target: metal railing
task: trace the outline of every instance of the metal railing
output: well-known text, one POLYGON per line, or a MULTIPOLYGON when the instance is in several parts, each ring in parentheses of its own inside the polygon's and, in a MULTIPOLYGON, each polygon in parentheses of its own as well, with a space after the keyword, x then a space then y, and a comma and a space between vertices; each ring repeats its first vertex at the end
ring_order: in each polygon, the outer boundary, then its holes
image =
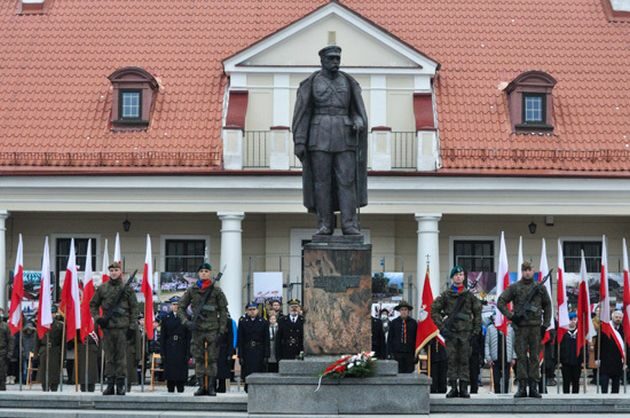
POLYGON ((391 132, 392 152, 392 170, 415 170, 417 167, 417 151, 418 149, 416 133, 415 131, 399 131, 395 132, 391 132))

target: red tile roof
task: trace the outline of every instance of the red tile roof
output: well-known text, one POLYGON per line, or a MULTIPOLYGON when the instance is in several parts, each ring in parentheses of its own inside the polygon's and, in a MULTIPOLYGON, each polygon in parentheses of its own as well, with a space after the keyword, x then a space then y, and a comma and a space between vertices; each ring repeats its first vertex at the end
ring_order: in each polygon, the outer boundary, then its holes
MULTIPOLYGON (((205 0, 50 0, 44 15, 18 15, 18 0, 4 0, 0 7, 0 166, 98 167, 103 171, 123 171, 118 167, 172 167, 206 170, 221 169, 221 118, 226 80, 220 61, 328 2, 321 0, 205 0), (123 66, 140 66, 154 75, 161 85, 149 129, 138 132, 112 132, 109 122, 112 96, 108 75, 123 66)), ((440 62, 441 68, 435 83, 443 172, 513 172, 630 174, 630 21, 610 21, 602 0, 396 0, 347 0, 342 3, 440 62), (553 91, 555 129, 552 135, 512 134, 509 121, 505 93, 498 89, 526 70, 543 70, 559 81, 553 91)))

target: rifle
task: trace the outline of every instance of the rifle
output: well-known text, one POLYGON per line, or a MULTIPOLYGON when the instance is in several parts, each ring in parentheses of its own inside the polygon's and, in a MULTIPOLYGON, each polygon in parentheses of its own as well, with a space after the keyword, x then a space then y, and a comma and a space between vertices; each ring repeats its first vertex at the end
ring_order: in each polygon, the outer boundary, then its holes
MULTIPOLYGON (((192 324, 195 324, 200 315, 203 308, 207 302, 214 289, 214 283, 213 283, 209 290, 206 292, 203 298, 202 302, 193 313, 193 314, 190 321, 192 324)), ((214 279, 213 281, 216 282, 220 280, 226 267, 225 265, 222 272, 221 270, 218 274, 214 279)))
POLYGON ((103 317, 100 325, 101 329, 107 328, 107 325, 111 319, 116 313, 115 310, 121 302, 122 298, 127 287, 130 287, 136 275, 138 270, 136 269, 125 284, 119 291, 114 301, 107 310, 107 313, 103 317))
POLYGON ((458 297, 455 305, 451 313, 444 322, 443 330, 441 332, 442 336, 447 340, 453 334, 452 326, 456 320, 465 320, 469 319, 466 314, 464 318, 460 316, 460 312, 464 302, 464 295, 462 292, 458 297))
POLYGON ((511 320, 513 324, 517 326, 523 321, 525 320, 529 313, 534 313, 537 311, 532 307, 531 302, 536 293, 541 290, 545 283, 551 276, 554 269, 552 268, 544 278, 538 283, 533 286, 528 293, 525 298, 525 302, 519 309, 515 309, 514 313, 511 320))

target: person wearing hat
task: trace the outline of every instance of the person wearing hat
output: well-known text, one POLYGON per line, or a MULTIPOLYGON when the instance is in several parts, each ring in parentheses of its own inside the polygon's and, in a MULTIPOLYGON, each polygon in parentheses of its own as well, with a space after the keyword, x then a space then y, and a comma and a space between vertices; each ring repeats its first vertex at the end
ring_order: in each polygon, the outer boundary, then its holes
POLYGON ((57 306, 53 305, 51 309, 53 320, 49 329, 42 339, 38 338, 35 345, 34 355, 38 362, 37 381, 41 382, 43 391, 57 391, 60 382, 61 360, 61 350, 64 324, 62 315, 58 311, 57 306), (45 377, 48 376, 48 381, 45 377))
POLYGON ((537 284, 534 280, 534 273, 530 261, 525 261, 521 266, 521 279, 509 286, 498 298, 497 307, 506 318, 511 321, 515 331, 515 349, 517 360, 517 378, 519 386, 514 398, 528 397, 527 389, 529 385, 529 397, 540 398, 540 394, 537 387, 540 380, 539 356, 541 348, 541 332, 547 329, 550 323, 551 315, 551 302, 548 294, 544 287, 539 286, 529 304, 529 308, 525 312, 530 292, 537 284), (515 317, 513 312, 520 312, 525 311, 523 316, 515 317), (512 311, 507 308, 510 302, 513 306, 512 311))
POLYGON ((353 77, 339 70, 341 55, 341 47, 330 45, 319 50, 321 69, 302 81, 298 89, 292 126, 295 147, 294 152, 303 164, 303 191, 304 205, 309 211, 317 214, 318 222, 317 235, 331 235, 334 229, 335 211, 341 212, 341 228, 344 235, 360 235, 360 229, 357 217, 357 209, 367 205, 367 115, 361 94, 361 87, 353 77))
POLYGON ((171 301, 170 312, 161 320, 160 333, 160 351, 163 371, 169 393, 173 393, 176 387, 179 393, 183 393, 185 384, 188 378, 188 361, 190 357, 190 331, 182 324, 180 319, 177 315, 179 308, 179 298, 175 298, 171 301))
POLYGON ((470 382, 470 373, 471 339, 481 333, 481 301, 465 287, 465 275, 463 267, 456 265, 451 270, 449 275, 451 282, 450 286, 435 299, 431 307, 431 317, 445 340, 448 366, 447 377, 451 390, 446 394, 447 398, 459 397, 469 398, 468 386, 470 382))
POLYGON ((562 378, 563 388, 563 393, 579 393, 580 380, 580 376, 584 359, 583 353, 584 347, 577 354, 577 340, 578 336, 577 327, 577 313, 573 311, 569 313, 569 321, 568 330, 562 338, 560 345, 560 358, 562 378))
POLYGON ((296 299, 292 299, 288 301, 289 309, 289 314, 278 319, 277 348, 277 359, 282 360, 287 359, 292 360, 297 358, 304 349, 303 338, 304 340, 304 318, 300 313, 300 301, 296 299))
POLYGON ((124 396, 126 392, 127 356, 127 339, 136 335, 138 326, 137 321, 137 301, 134 289, 126 284, 124 280, 121 266, 117 261, 109 265, 109 280, 98 287, 90 303, 90 311, 95 323, 103 332, 103 347, 105 358, 105 369, 104 374, 107 385, 102 395, 114 395, 114 384, 116 388, 115 393, 124 396))
POLYGON ((6 382, 8 367, 10 359, 13 355, 14 343, 14 338, 10 331, 9 327, 3 317, 0 323, 0 391, 6 391, 6 382))
POLYGON ((227 300, 221 288, 215 285, 212 273, 212 266, 204 261, 197 270, 199 280, 188 288, 180 300, 177 313, 181 323, 191 331, 191 353, 195 361, 195 372, 199 387, 194 396, 216 396, 214 381, 217 375, 217 361, 219 353, 218 341, 219 341, 228 321, 227 300), (190 306, 192 316, 188 317, 187 310, 190 306))
POLYGON ((410 373, 414 371, 415 357, 415 347, 417 328, 417 322, 409 316, 413 308, 410 304, 403 300, 394 309, 399 312, 399 316, 391 321, 387 338, 387 351, 389 356, 398 362, 398 373, 410 373))
POLYGON ((269 325, 267 321, 259 316, 258 305, 254 302, 249 302, 246 307, 246 313, 239 320, 237 335, 238 355, 241 367, 241 376, 245 383, 245 389, 246 393, 248 389, 247 380, 247 376, 253 373, 261 372, 265 372, 266 364, 270 354, 269 333, 269 325))

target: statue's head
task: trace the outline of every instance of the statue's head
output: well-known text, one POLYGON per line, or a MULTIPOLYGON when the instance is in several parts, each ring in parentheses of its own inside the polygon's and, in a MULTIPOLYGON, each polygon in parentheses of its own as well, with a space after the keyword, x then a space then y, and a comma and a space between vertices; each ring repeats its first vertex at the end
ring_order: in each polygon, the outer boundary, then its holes
POLYGON ((341 48, 335 45, 331 45, 320 49, 319 53, 321 64, 323 69, 328 71, 332 73, 336 73, 339 70, 341 57, 341 48))

